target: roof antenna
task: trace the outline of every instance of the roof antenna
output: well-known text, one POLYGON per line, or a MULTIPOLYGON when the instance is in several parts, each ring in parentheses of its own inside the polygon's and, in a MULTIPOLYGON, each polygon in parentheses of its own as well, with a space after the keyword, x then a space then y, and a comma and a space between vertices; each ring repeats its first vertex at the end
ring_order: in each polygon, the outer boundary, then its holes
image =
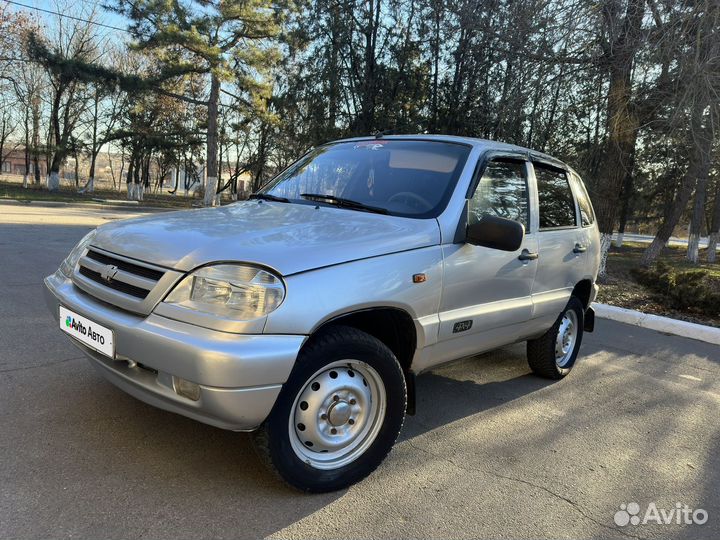
POLYGON ((374 134, 374 138, 378 139, 382 138, 385 135, 389 135, 393 134, 395 130, 391 129, 386 130, 378 131, 374 134))

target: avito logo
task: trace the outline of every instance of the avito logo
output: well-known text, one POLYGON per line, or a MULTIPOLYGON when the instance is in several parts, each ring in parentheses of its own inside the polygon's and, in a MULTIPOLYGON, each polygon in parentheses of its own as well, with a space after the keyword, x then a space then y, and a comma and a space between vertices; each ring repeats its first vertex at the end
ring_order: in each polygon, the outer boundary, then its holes
POLYGON ((76 321, 73 317, 67 315, 65 323, 67 327, 72 329, 81 334, 88 337, 101 345, 105 345, 105 337, 99 333, 93 330, 89 324, 86 328, 80 321, 76 321))
POLYGON ((676 524, 681 525, 689 525, 693 524, 702 525, 708 521, 708 512, 702 508, 692 509, 688 505, 677 502, 671 509, 659 508, 655 502, 650 502, 644 514, 642 514, 640 505, 634 502, 620 504, 620 510, 615 513, 614 520, 618 526, 655 524, 662 525, 676 524))

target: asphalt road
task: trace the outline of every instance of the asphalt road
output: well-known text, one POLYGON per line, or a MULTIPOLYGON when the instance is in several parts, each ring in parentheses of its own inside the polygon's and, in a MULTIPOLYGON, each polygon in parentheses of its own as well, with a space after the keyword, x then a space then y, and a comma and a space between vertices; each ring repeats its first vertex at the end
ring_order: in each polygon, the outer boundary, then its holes
POLYGON ((42 301, 41 279, 55 269, 89 224, 116 218, 97 209, 65 219, 66 208, 45 209, 37 219, 28 216, 28 208, 2 205, 0 211, 0 532, 2 538, 401 538, 623 538, 720 538, 720 347, 600 320, 595 333, 586 335, 579 364, 569 377, 555 384, 529 375, 522 344, 454 364, 418 378, 418 415, 408 418, 396 448, 379 470, 364 482, 338 493, 308 496, 292 491, 267 473, 254 454, 247 434, 225 432, 142 404, 103 380, 59 331, 42 301), (650 502, 669 512, 679 503, 706 510, 710 519, 703 525, 651 524, 617 527, 612 519, 622 503, 638 502, 642 516, 650 502))

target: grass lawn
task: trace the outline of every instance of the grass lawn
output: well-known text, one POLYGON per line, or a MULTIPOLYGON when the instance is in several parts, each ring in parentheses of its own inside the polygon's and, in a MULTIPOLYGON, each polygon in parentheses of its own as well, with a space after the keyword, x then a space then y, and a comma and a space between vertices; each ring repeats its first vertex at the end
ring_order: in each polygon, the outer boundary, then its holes
MULTIPOLYGON (((30 184, 26 190, 21 184, 14 182, 0 181, 0 199, 12 199, 20 201, 44 201, 78 203, 98 203, 97 199, 128 201, 125 192, 119 193, 113 190, 97 189, 92 193, 79 194, 73 186, 62 185, 59 191, 51 193, 44 186, 30 184)), ((199 200, 166 194, 153 194, 145 192, 143 200, 136 205, 140 207, 186 208, 190 208, 193 202, 199 203, 199 200)))
MULTIPOLYGON (((720 318, 701 313, 697 311, 673 309, 669 306, 663 295, 652 290, 637 281, 630 271, 639 266, 640 259, 647 244, 627 242, 620 248, 611 247, 607 264, 607 278, 599 284, 600 288, 597 301, 612 305, 707 325, 720 327, 720 318)), ((701 269, 708 271, 720 288, 720 263, 708 264, 704 248, 700 250, 700 264, 692 265, 686 260, 686 247, 667 247, 658 258, 679 271, 701 269)))

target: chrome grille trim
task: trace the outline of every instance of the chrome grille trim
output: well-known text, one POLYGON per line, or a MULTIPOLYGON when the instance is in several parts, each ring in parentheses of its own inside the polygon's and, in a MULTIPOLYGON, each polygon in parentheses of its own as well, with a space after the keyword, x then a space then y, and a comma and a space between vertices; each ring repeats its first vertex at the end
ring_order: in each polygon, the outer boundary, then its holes
POLYGON ((115 255, 110 256, 100 251, 96 248, 90 247, 85 255, 89 259, 98 264, 103 265, 112 264, 118 266, 118 268, 129 273, 146 278, 154 283, 161 279, 166 269, 160 269, 156 267, 152 267, 139 264, 135 262, 129 262, 115 255))
POLYGON ((142 299, 146 298, 149 292, 149 290, 135 286, 118 279, 111 279, 104 282, 102 274, 86 267, 80 264, 79 269, 79 273, 83 276, 114 290, 142 299))
POLYGON ((118 268, 112 281, 119 281, 140 289, 144 289, 146 293, 153 289, 164 273, 163 271, 158 278, 153 280, 125 270, 122 270, 118 260, 113 260, 109 257, 106 257, 107 263, 101 263, 87 255, 80 259, 79 263, 81 268, 86 268, 100 275, 108 264, 116 266, 118 268))
POLYGON ((145 315, 149 314, 176 282, 182 277, 183 273, 161 267, 115 254, 92 245, 83 255, 73 273, 73 283, 85 292, 98 299, 128 311, 145 315))

